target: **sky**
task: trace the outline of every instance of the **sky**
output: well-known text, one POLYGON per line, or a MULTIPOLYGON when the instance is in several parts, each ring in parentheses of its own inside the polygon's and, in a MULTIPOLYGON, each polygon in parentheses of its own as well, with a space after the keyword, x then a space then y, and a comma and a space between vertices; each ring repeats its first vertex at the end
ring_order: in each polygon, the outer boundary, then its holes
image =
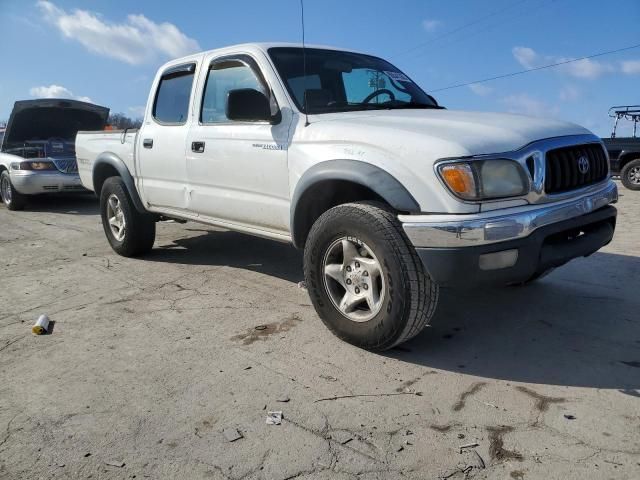
MULTIPOLYGON (((329 45, 366 52, 390 60, 449 109, 510 112, 562 119, 580 124, 603 136, 610 135, 612 123, 606 112, 611 105, 640 104, 640 48, 518 76, 457 88, 432 92, 445 87, 625 47, 640 43, 640 0, 386 0, 305 0, 306 41, 311 44, 329 45)), ((0 78, 0 121, 8 119, 14 101, 40 97, 75 98, 100 104, 132 117, 141 116, 156 69, 167 60, 203 50, 252 41, 301 41, 300 0, 171 1, 145 0, 0 0, 0 56, 2 63, 0 78)))

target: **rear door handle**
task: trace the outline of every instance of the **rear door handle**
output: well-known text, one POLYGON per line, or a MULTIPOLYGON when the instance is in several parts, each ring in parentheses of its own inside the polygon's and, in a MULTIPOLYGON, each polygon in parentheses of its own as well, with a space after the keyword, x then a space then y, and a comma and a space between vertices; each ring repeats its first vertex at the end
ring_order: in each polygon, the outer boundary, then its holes
POLYGON ((143 142, 143 147, 146 148, 151 149, 153 146, 153 139, 144 139, 143 142))
POLYGON ((205 149, 205 142, 199 141, 193 141, 191 147, 192 151, 196 153, 203 153, 205 149))

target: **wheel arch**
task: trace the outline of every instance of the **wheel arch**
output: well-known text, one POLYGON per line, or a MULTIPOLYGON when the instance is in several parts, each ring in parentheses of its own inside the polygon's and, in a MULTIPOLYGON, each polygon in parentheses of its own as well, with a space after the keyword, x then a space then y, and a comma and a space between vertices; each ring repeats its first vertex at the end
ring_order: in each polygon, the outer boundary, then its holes
POLYGON ((99 155, 94 164, 92 175, 92 180, 95 193, 99 197, 103 185, 107 178, 116 176, 121 178, 136 209, 141 213, 147 213, 147 212, 138 194, 133 177, 124 162, 116 155, 112 153, 104 153, 99 155))
POLYGON ((623 169, 625 165, 634 160, 640 159, 640 151, 624 151, 620 154, 619 159, 619 170, 623 169))
POLYGON ((304 173, 295 187, 291 205, 291 232, 293 244, 298 248, 303 248, 312 225, 327 210, 335 206, 353 201, 376 200, 384 202, 399 212, 408 213, 420 213, 420 207, 416 200, 402 184, 388 172, 377 166, 357 160, 330 160, 315 165, 304 173))

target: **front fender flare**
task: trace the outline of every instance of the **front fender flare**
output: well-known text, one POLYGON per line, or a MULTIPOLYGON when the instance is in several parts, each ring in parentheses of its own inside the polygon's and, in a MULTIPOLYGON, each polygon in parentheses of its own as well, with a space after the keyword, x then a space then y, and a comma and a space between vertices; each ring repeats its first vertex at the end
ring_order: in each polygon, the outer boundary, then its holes
POLYGON ((338 159, 321 162, 308 169, 301 177, 296 186, 292 197, 290 222, 293 242, 298 247, 301 242, 296 237, 296 224, 300 219, 301 214, 298 210, 298 204, 307 190, 320 182, 335 180, 352 182, 363 186, 374 192, 396 210, 409 213, 417 213, 421 211, 418 203, 404 185, 389 173, 379 167, 363 161, 338 159))
MULTIPOLYGON (((99 155, 94 164, 93 168, 92 177, 94 188, 95 188, 97 176, 101 166, 108 165, 116 170, 121 178, 136 209, 141 213, 148 213, 143 204, 140 198, 133 178, 129 170, 121 158, 114 154, 108 152, 99 155)), ((100 196, 100 192, 96 191, 96 195, 100 196)))

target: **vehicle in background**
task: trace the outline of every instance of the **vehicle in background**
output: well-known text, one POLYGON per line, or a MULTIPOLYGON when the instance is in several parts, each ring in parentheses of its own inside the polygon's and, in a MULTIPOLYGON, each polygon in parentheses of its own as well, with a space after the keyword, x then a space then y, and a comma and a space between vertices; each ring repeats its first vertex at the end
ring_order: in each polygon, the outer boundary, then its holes
POLYGON ((11 210, 19 210, 24 208, 27 196, 47 193, 87 191, 82 185, 78 173, 75 151, 75 138, 78 131, 87 129, 101 130, 106 124, 110 109, 88 103, 64 99, 38 99, 15 102, 0 145, 0 192, 3 203, 11 210))
POLYGON ((609 154, 611 166, 611 173, 614 175, 619 175, 622 183, 626 188, 633 190, 640 190, 640 138, 637 137, 637 125, 640 120, 640 105, 633 105, 629 106, 613 106, 609 111, 609 116, 615 119, 611 137, 602 139, 605 145, 609 154), (620 120, 624 120, 633 122, 633 127, 632 136, 628 137, 617 137, 617 130, 620 120))
MULTIPOLYGON (((434 315, 440 286, 463 287, 528 282, 575 258, 590 255, 612 240, 616 219, 617 187, 610 179, 608 159, 600 138, 576 124, 517 115, 446 110, 394 65, 374 56, 335 49, 282 44, 248 44, 201 53, 169 62, 159 69, 149 94, 143 125, 138 131, 78 132, 76 147, 82 184, 98 194, 104 232, 114 251, 124 256, 144 255, 153 248, 157 219, 191 220, 290 243, 304 251, 304 275, 310 298, 320 318, 338 337, 365 349, 387 350, 417 335, 434 315)), ((540 307, 534 293, 527 306, 540 307)))

